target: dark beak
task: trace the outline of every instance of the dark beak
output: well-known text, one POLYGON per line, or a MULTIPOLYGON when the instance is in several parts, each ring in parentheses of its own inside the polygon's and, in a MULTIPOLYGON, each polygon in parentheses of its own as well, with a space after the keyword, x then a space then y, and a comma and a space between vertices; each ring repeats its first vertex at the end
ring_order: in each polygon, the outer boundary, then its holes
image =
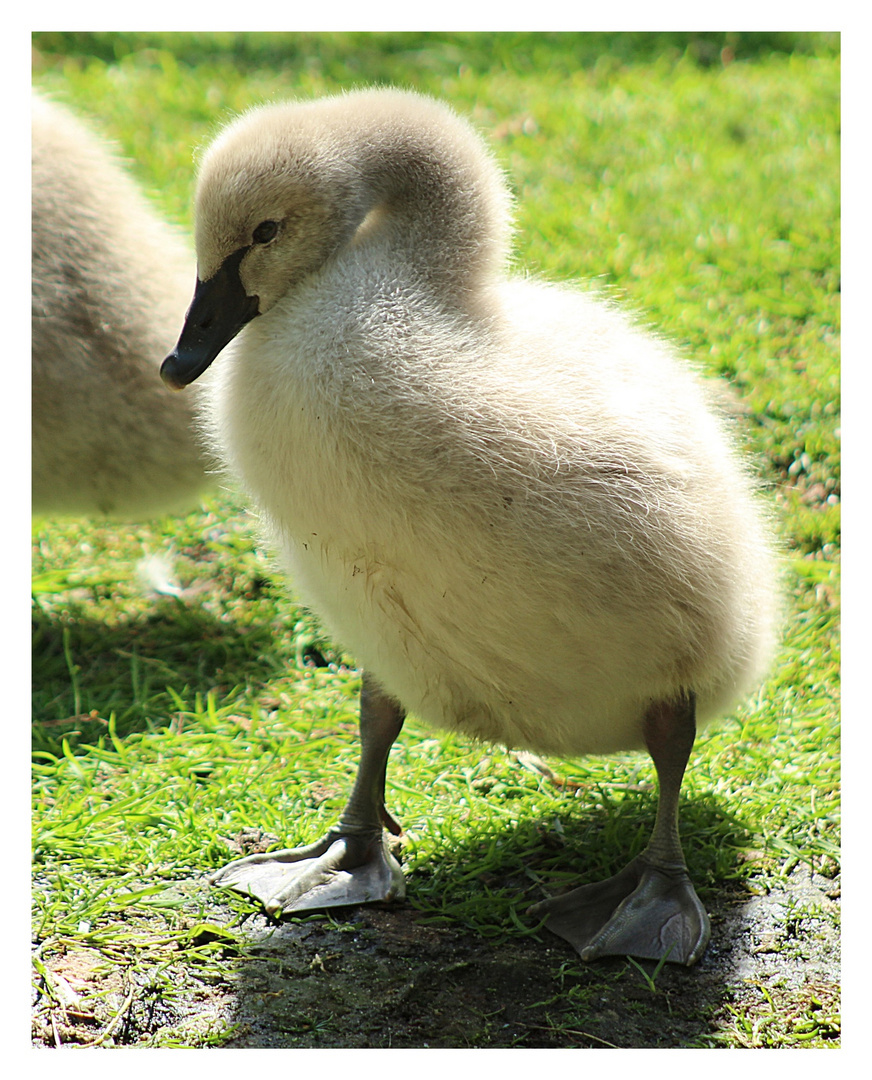
POLYGON ((165 384, 174 390, 181 390, 200 376, 224 348, 250 320, 259 314, 259 297, 247 295, 240 279, 240 264, 248 249, 243 247, 227 258, 216 273, 205 282, 198 279, 193 299, 186 315, 184 326, 176 346, 163 362, 160 373, 165 384))

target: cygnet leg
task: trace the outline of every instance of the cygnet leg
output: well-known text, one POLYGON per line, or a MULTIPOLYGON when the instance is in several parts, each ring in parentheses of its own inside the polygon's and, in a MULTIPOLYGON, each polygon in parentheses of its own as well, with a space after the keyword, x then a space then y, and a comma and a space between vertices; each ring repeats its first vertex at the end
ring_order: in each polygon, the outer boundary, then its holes
POLYGON ((654 702, 645 715, 645 740, 659 779, 659 801, 654 831, 645 850, 616 875, 600 883, 584 886, 533 906, 528 914, 545 919, 547 927, 570 942, 585 961, 608 955, 626 955, 693 965, 703 953, 710 936, 710 922, 687 873, 679 836, 678 823, 679 791, 695 736, 695 701, 692 693, 674 702, 654 702))
POLYGON ((397 703, 385 695, 369 676, 364 675, 360 698, 361 759, 352 794, 338 822, 322 840, 305 847, 258 854, 235 860, 209 877, 210 883, 258 898, 271 915, 306 910, 398 899, 406 895, 402 870, 387 848, 384 827, 399 835, 400 828, 384 807, 386 767, 390 750, 401 729, 405 715, 397 703))

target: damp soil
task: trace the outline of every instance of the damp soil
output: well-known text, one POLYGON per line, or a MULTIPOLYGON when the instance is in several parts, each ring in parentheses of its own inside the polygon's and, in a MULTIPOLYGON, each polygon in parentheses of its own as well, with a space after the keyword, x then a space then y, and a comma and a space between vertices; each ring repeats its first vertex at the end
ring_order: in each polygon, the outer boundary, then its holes
MULTIPOLYGON (((39 979, 34 993, 33 1042, 38 1047, 217 1046, 237 1048, 659 1048, 735 1046, 839 1046, 839 883, 798 866, 782 887, 757 894, 724 892, 708 899, 713 938, 703 958, 693 969, 617 958, 584 965, 564 941, 546 934, 493 941, 456 926, 432 925, 408 903, 347 909, 331 917, 277 923, 257 914, 243 926, 244 949, 232 948, 208 975, 184 961, 162 967, 162 981, 156 982, 142 963, 112 968, 86 950, 62 949, 41 958, 53 992, 39 979)), ((219 925, 228 918, 218 896, 197 881, 181 885, 189 909, 219 925)))

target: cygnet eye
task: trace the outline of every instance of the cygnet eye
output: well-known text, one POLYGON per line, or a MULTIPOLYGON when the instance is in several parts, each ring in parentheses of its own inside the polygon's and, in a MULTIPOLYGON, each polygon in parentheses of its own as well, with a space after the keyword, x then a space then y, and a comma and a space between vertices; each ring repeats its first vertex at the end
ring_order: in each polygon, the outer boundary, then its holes
POLYGON ((253 231, 252 237, 255 244, 266 244, 273 240, 277 234, 278 230, 278 222, 271 220, 265 220, 258 225, 253 231))

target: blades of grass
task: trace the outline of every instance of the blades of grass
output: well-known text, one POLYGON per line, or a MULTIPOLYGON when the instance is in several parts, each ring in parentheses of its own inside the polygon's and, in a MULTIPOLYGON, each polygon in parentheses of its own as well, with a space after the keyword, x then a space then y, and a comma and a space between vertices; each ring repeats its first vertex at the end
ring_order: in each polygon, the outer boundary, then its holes
POLYGON ((72 656, 70 641, 70 628, 64 625, 62 638, 63 644, 63 650, 73 692, 74 703, 73 714, 78 716, 81 712, 81 696, 78 676, 80 669, 76 664, 72 656))

